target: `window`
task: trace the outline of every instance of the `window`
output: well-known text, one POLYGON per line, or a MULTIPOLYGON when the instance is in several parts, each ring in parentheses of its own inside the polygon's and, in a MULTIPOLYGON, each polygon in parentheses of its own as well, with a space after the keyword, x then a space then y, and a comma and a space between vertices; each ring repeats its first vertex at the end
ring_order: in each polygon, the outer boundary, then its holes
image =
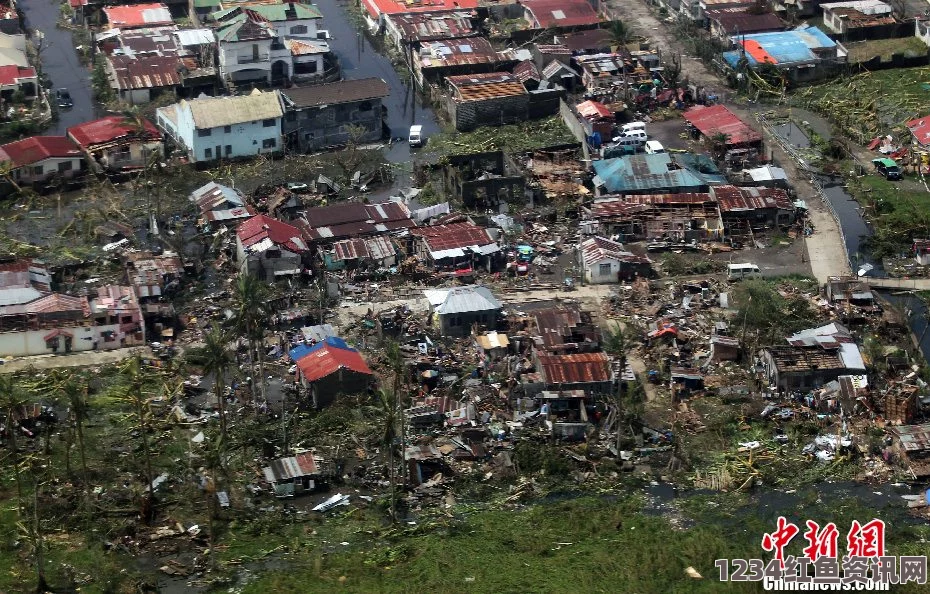
POLYGON ((271 127, 275 126, 275 119, 266 119, 262 121, 262 126, 265 127, 271 127))
POLYGON ((599 276, 609 276, 611 273, 611 263, 599 264, 599 276))
POLYGON ((358 106, 358 110, 361 111, 370 111, 372 108, 372 103, 369 101, 362 101, 358 106))
POLYGON ((211 136, 212 130, 210 129, 198 129, 197 131, 198 137, 207 137, 211 136))
POLYGON ((300 34, 307 34, 308 30, 308 27, 304 25, 298 25, 290 28, 290 33, 295 35, 300 34))
POLYGON ((228 134, 232 132, 231 126, 224 126, 224 128, 223 132, 226 134, 228 134))
POLYGON ((204 155, 205 159, 212 159, 213 157, 211 148, 206 148, 204 152, 204 155))
POLYGON ((66 162, 62 162, 58 164, 58 169, 59 173, 64 173, 72 170, 73 166, 73 161, 68 161, 66 162))
POLYGON ((123 324, 128 324, 133 322, 132 316, 130 315, 125 315, 121 317, 120 323, 123 324))
POLYGON ((266 149, 273 148, 277 147, 276 146, 276 139, 272 138, 268 138, 270 139, 264 139, 262 142, 262 147, 266 149))
POLYGON ((291 111, 292 112, 288 112, 285 116, 286 121, 293 122, 297 120, 297 112, 291 111))
POLYGON ((44 171, 42 164, 37 166, 32 167, 32 174, 35 176, 39 176, 43 175, 44 171))
POLYGON ((228 158, 231 155, 232 151, 232 146, 230 145, 225 145, 225 154, 228 158))

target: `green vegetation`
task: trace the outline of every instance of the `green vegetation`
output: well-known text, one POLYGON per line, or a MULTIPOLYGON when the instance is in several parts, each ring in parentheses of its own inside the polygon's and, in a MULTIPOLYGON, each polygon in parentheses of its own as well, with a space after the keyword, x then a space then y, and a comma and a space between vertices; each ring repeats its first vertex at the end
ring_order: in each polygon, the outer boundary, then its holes
POLYGON ((893 69, 874 72, 867 72, 850 77, 843 77, 804 89, 795 96, 794 103, 823 114, 845 134, 860 144, 866 144, 873 138, 881 134, 895 133, 899 136, 907 133, 903 126, 904 122, 930 112, 930 67, 893 69))
POLYGON ((877 56, 883 61, 890 61, 893 54, 899 54, 909 57, 927 55, 928 48, 926 44, 915 36, 902 38, 874 40, 844 44, 849 53, 848 58, 850 63, 866 62, 877 56))
POLYGON ((662 254, 660 261, 663 273, 668 276, 677 276, 711 274, 725 270, 725 264, 719 261, 713 260, 701 255, 685 254, 670 252, 662 254))
POLYGON ((450 155, 499 150, 505 150, 513 155, 544 147, 577 142, 558 115, 550 118, 497 127, 483 127, 469 133, 460 133, 452 129, 445 130, 440 134, 430 137, 427 146, 427 151, 444 157, 450 155))
MULTIPOLYGON (((802 292, 809 281, 767 280, 743 280, 732 292, 739 309, 734 319, 740 336, 750 347, 748 352, 755 352, 756 347, 781 343, 785 336, 810 326, 817 321, 817 313, 813 308, 809 300, 802 292)), ((816 282, 807 290, 816 292, 816 282)))
POLYGON ((930 194, 922 190, 909 190, 900 182, 889 181, 878 175, 867 175, 849 180, 848 190, 865 210, 874 230, 873 236, 868 238, 867 245, 871 254, 877 258, 896 255, 910 246, 912 238, 930 236, 930 194))

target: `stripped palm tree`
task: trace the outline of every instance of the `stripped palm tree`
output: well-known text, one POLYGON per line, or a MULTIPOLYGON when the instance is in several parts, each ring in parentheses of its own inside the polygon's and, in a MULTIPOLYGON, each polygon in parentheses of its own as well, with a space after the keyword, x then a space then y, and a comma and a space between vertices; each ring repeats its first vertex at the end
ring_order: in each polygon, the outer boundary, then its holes
POLYGON ((234 290, 234 302, 233 321, 237 330, 246 337, 249 344, 250 358, 250 375, 252 379, 253 399, 256 382, 256 370, 259 374, 258 384, 263 402, 265 400, 264 369, 264 330, 268 321, 269 313, 267 304, 268 296, 268 288, 255 276, 247 273, 239 275, 234 290), (255 365, 257 360, 259 367, 257 371, 255 365))
POLYGON ((204 373, 213 376, 214 384, 214 396, 216 400, 219 414, 221 435, 224 442, 228 439, 225 399, 225 379, 233 363, 231 355, 228 349, 229 336, 215 323, 209 332, 205 334, 203 352, 205 357, 203 368, 204 373))
POLYGON ((378 393, 378 403, 381 409, 383 430, 381 439, 382 445, 386 448, 389 459, 389 478, 391 494, 390 505, 390 510, 392 522, 396 522, 396 483, 394 443, 398 435, 398 401, 396 391, 381 389, 378 393))

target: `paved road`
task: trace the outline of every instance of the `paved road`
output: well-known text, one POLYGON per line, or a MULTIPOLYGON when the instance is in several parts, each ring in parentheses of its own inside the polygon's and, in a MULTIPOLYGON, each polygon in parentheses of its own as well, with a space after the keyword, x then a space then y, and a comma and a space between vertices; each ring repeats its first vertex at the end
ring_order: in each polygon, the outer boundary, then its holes
POLYGON ((35 31, 40 31, 44 37, 42 41, 44 49, 41 55, 43 73, 49 77, 54 88, 68 88, 75 106, 66 110, 60 110, 59 121, 53 124, 46 133, 63 135, 68 127, 91 120, 96 117, 89 70, 80 64, 70 31, 56 27, 59 12, 58 3, 47 0, 21 0, 19 4, 25 15, 26 25, 35 40, 35 31))

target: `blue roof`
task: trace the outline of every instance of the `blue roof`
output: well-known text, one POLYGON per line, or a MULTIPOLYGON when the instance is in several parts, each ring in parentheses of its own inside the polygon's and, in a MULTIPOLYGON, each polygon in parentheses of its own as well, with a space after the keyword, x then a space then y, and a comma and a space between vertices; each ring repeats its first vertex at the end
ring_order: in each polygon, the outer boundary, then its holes
POLYGON ((295 347, 288 352, 289 357, 295 362, 304 357, 320 349, 325 346, 356 352, 356 350, 349 346, 342 338, 336 337, 327 337, 326 339, 313 345, 308 345, 302 344, 295 347))
POLYGON ((608 193, 623 193, 630 194, 660 192, 675 193, 708 191, 709 185, 726 183, 725 177, 720 174, 716 167, 705 165, 710 161, 691 154, 658 153, 657 154, 634 155, 594 161, 593 166, 608 193))
MULTIPOLYGON (((769 32, 735 36, 730 39, 739 47, 743 41, 754 41, 774 59, 777 65, 789 65, 815 62, 820 59, 813 50, 836 48, 836 43, 817 27, 800 27, 793 30, 778 32, 769 32)), ((723 52, 723 57, 731 67, 736 67, 743 54, 742 50, 723 52)), ((746 51, 745 55, 750 67, 756 67, 761 63, 746 51)))

